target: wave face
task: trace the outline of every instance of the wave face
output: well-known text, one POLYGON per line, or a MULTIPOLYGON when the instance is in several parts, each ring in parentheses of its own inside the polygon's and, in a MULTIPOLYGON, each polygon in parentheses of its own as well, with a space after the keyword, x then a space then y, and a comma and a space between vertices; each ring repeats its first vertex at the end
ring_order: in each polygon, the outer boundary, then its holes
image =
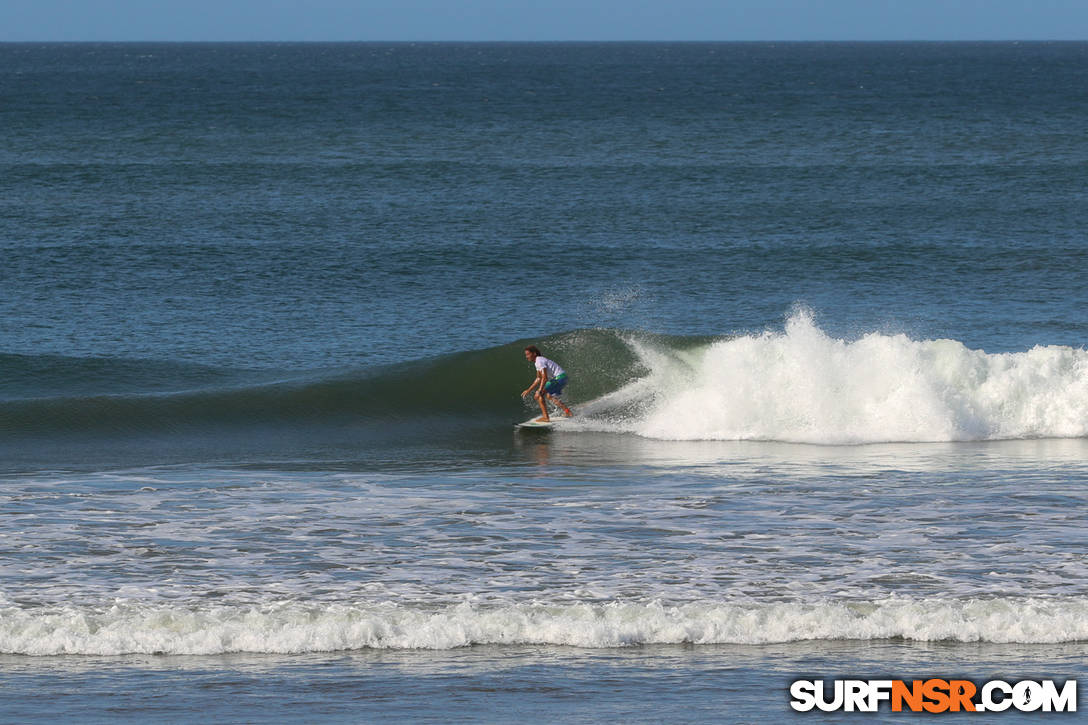
MULTIPOLYGON (((852 341, 833 338, 816 325, 810 313, 800 310, 788 320, 783 330, 728 337, 681 337, 603 330, 577 330, 536 341, 572 373, 568 399, 576 406, 580 418, 566 430, 619 432, 666 440, 752 440, 836 444, 1088 437, 1088 351, 1064 346, 1038 346, 1026 352, 988 354, 953 340, 919 340, 874 332, 852 341)), ((533 376, 520 351, 527 340, 361 371, 281 375, 149 362, 0 356, 4 385, 0 389, 0 433, 19 434, 173 432, 238 427, 421 423, 438 418, 460 420, 460 426, 502 426, 526 416, 531 408, 517 397, 533 376)))
POLYGON ((0 653, 29 655, 211 654, 240 653, 301 653, 364 649, 419 649, 442 650, 473 645, 556 645, 603 648, 650 644, 762 644, 817 640, 867 640, 897 638, 913 641, 1013 643, 1058 643, 1088 641, 1088 600, 1004 599, 984 600, 887 600, 845 603, 697 603, 669 606, 658 603, 554 604, 516 604, 491 608, 462 604, 436 609, 391 604, 339 604, 307 605, 289 602, 254 606, 183 607, 124 603, 98 608, 0 609, 0 653))
POLYGON ((995 354, 969 349, 955 340, 913 340, 904 335, 868 334, 852 342, 833 338, 816 326, 810 313, 801 311, 789 318, 784 330, 722 339, 694 350, 678 351, 631 339, 631 344, 648 373, 590 406, 600 429, 636 433, 650 438, 685 440, 758 440, 828 444, 882 443, 1088 437, 1088 351, 1062 346, 1038 346, 1026 352, 995 354))
MULTIPOLYGON (((522 355, 522 342, 408 362, 367 370, 322 372, 299 375, 224 370, 159 362, 0 355, 0 432, 15 434, 170 432, 180 430, 310 424, 386 423, 438 416, 480 420, 494 419, 515 420, 524 412, 518 394, 532 380, 532 372, 522 355)), ((630 363, 635 358, 613 332, 585 331, 545 339, 549 349, 565 349, 578 370, 602 372, 583 381, 583 389, 590 394, 601 394, 601 385, 614 387, 623 381, 596 363, 594 359, 625 355, 630 363)))

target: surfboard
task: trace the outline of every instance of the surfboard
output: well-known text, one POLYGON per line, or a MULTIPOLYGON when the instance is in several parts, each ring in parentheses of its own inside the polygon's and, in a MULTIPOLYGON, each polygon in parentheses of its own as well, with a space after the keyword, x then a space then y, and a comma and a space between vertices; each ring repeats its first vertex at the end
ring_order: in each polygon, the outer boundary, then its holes
POLYGON ((547 430, 552 429, 560 422, 558 419, 554 418, 547 422, 543 422, 537 421, 535 418, 521 423, 515 424, 515 429, 526 429, 547 430))

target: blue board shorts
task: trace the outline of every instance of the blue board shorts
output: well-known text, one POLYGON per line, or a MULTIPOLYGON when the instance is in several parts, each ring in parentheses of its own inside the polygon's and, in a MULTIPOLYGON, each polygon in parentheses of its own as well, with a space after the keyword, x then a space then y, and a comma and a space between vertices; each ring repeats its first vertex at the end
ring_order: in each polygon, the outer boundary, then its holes
POLYGON ((560 396, 568 381, 566 373, 564 373, 546 382, 544 386, 544 391, 548 394, 556 397, 560 396))

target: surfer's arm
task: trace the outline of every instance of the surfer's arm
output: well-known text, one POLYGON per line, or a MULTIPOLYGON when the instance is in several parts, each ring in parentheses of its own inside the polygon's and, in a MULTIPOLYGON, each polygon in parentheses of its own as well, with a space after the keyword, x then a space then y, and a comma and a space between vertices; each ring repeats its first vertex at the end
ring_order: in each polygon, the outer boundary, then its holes
POLYGON ((522 394, 522 398, 533 392, 537 387, 542 386, 546 378, 546 373, 542 370, 538 370, 536 379, 533 382, 530 387, 525 390, 522 394))

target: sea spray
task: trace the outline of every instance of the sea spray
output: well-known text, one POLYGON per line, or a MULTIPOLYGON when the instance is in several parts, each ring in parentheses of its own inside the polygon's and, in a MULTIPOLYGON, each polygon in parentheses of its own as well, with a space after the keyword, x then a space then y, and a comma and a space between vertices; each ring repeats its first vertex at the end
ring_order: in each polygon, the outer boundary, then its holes
POLYGON ((1078 437, 1088 436, 1088 351, 1062 346, 1038 346, 1025 352, 992 354, 970 349, 955 340, 914 340, 903 334, 870 333, 852 341, 834 338, 819 328, 808 311, 792 315, 781 332, 764 332, 715 341, 696 351, 667 350, 636 338, 629 342, 648 372, 589 408, 600 428, 667 440, 760 440, 825 444, 852 444, 882 442, 921 442, 1078 437))

